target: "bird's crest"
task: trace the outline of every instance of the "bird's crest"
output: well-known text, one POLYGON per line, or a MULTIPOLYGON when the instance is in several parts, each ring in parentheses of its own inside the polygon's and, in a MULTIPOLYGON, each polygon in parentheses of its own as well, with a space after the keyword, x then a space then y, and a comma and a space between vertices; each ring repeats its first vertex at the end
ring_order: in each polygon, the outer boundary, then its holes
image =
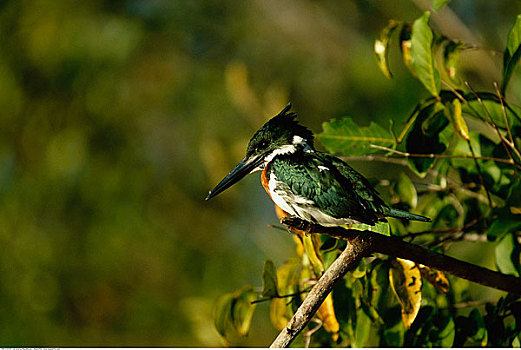
POLYGON ((297 112, 290 112, 291 108, 291 103, 288 103, 277 115, 272 118, 267 122, 259 129, 258 133, 263 133, 270 132, 275 134, 277 133, 290 132, 294 135, 299 136, 305 140, 308 145, 312 148, 314 147, 313 142, 314 138, 313 134, 309 129, 298 123, 297 118, 297 112))

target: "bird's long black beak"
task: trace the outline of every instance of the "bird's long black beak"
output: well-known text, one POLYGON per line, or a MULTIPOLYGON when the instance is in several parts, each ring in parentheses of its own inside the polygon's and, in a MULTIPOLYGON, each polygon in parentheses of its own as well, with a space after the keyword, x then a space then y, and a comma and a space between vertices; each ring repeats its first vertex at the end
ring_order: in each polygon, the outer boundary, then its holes
POLYGON ((251 172, 253 170, 262 164, 264 159, 261 155, 256 155, 258 156, 245 157, 212 191, 210 191, 205 200, 208 200, 222 192, 236 183, 251 172))

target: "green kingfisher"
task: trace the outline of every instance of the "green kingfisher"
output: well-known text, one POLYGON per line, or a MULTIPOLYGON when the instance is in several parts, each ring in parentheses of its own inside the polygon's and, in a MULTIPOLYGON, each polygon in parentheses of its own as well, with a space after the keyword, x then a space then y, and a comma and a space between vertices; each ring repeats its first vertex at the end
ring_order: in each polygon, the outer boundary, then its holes
POLYGON ((290 111, 292 104, 288 104, 282 111, 267 122, 255 133, 249 142, 244 159, 205 197, 207 201, 231 186, 249 174, 260 171, 262 185, 275 204, 284 212, 284 216, 323 226, 336 226, 362 223, 372 225, 379 221, 386 221, 386 216, 409 220, 430 221, 427 217, 392 208, 385 204, 368 180, 339 158, 314 150, 313 133, 296 121, 297 114, 290 111))

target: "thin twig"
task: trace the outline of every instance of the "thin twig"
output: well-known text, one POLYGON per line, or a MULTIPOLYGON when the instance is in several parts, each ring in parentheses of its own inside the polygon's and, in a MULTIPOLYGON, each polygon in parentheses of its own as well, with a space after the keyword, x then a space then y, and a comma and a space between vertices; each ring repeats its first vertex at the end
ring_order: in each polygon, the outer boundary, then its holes
POLYGON ((449 88, 453 94, 457 97, 458 97, 459 100, 464 103, 467 103, 466 99, 455 89, 449 84, 443 80, 441 80, 442 84, 449 88))
POLYGON ((492 125, 500 139, 504 147, 507 154, 512 161, 513 162, 515 162, 510 151, 509 146, 504 137, 501 133, 497 125, 493 120, 491 116, 483 102, 481 98, 468 82, 466 80, 465 84, 471 91, 474 95, 482 107, 485 113, 489 119, 491 125, 492 125))
POLYGON ((513 160, 509 159, 498 158, 490 157, 477 156, 467 155, 458 155, 436 154, 416 154, 407 152, 403 152, 396 150, 383 146, 372 144, 371 143, 369 147, 382 150, 403 156, 403 157, 422 158, 435 158, 435 159, 439 158, 460 159, 471 159, 488 160, 493 161, 510 164, 514 164, 513 160))
POLYGON ((509 137, 511 143, 513 144, 514 142, 512 135, 505 108, 502 96, 498 87, 498 85, 494 80, 493 85, 500 102, 505 123, 509 137))
POLYGON ((485 218, 486 217, 482 216, 481 217, 474 219, 462 227, 444 228, 440 229, 436 229, 423 231, 411 233, 401 236, 403 238, 411 238, 409 237, 415 238, 422 235, 433 234, 441 234, 454 233, 463 232, 473 227, 477 224, 485 219, 485 218))
POLYGON ((311 321, 316 323, 315 327, 314 327, 306 332, 304 335, 305 339, 305 343, 304 347, 307 348, 309 348, 311 340, 311 336, 322 327, 323 323, 319 318, 313 318, 311 321))
POLYGON ((403 166, 407 166, 407 161, 402 158, 377 155, 363 155, 359 156, 347 156, 339 157, 342 159, 348 161, 376 161, 395 164, 403 166))
POLYGON ((496 82, 493 83, 493 84, 500 102, 503 116, 505 121, 506 126, 509 137, 509 145, 512 149, 520 161, 521 159, 521 153, 520 153, 515 146, 514 139, 512 135, 510 126, 508 120, 504 103, 503 98, 499 90, 498 86, 496 82))
POLYGON ((485 184, 481 168, 476 158, 476 156, 472 146, 471 143, 470 139, 468 139, 467 142, 474 161, 474 163, 478 172, 480 183, 481 185, 485 190, 488 201, 489 206, 493 208, 493 203, 488 189, 485 184))
POLYGON ((450 306, 450 308, 460 309, 463 308, 467 308, 485 305, 486 304, 494 304, 497 302, 493 301, 479 300, 481 301, 471 301, 456 303, 450 306))
POLYGON ((267 301, 274 299, 281 299, 289 297, 294 297, 309 292, 309 289, 305 290, 297 292, 291 294, 275 296, 272 296, 251 301, 250 304, 255 304, 267 301))

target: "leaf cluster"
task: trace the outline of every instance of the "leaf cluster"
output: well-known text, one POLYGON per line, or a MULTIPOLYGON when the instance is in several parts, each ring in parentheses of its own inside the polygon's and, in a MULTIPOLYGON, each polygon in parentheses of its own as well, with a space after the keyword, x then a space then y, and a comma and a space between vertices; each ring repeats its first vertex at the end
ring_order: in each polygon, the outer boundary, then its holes
MULTIPOLYGON (((404 64, 426 89, 430 96, 418 102, 404 126, 391 124, 386 127, 373 123, 368 126, 360 126, 350 117, 324 123, 319 139, 329 151, 343 157, 398 163, 407 166, 379 190, 393 207, 416 212, 434 219, 432 223, 406 222, 391 218, 383 227, 370 228, 384 234, 392 234, 442 252, 452 245, 463 241, 490 242, 494 245, 495 264, 500 272, 520 276, 521 198, 521 110, 505 98, 507 87, 521 55, 521 14, 508 34, 503 63, 503 80, 489 91, 475 91, 461 74, 458 59, 459 52, 475 47, 447 37, 433 30, 429 24, 430 13, 426 12, 412 23, 393 20, 383 29, 374 46, 377 63, 385 76, 392 77, 387 60, 392 35, 398 32, 398 41, 404 64)), ((316 320, 297 340, 297 345, 342 346, 410 346, 521 346, 521 302, 509 294, 497 300, 473 300, 467 283, 410 261, 376 255, 365 259, 338 284, 316 315, 316 320)), ((294 258, 277 268, 269 260, 265 264, 263 274, 263 288, 257 292, 257 301, 270 301, 272 323, 279 330, 286 325, 312 285, 339 254, 345 243, 320 235, 309 237, 302 235, 296 238, 298 258, 294 258)), ((219 332, 226 337, 226 324, 233 325, 240 334, 240 326, 250 322, 233 322, 236 311, 233 301, 219 304, 217 318, 219 332)), ((243 300, 242 293, 229 295, 229 300, 243 300)), ((449 1, 433 1, 437 10, 449 1)))

